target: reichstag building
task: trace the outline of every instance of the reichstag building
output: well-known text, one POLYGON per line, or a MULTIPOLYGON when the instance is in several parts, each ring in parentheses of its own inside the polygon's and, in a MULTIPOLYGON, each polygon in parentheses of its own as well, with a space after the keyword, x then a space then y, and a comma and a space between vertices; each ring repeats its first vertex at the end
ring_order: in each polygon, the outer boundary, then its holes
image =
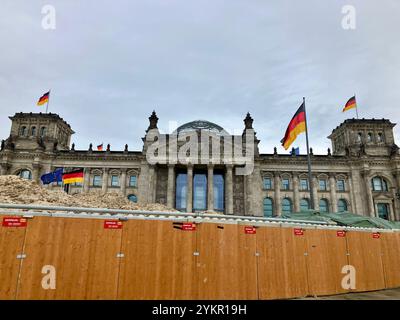
MULTIPOLYGON (((348 119, 335 128, 329 136, 332 147, 323 155, 311 154, 312 170, 312 181, 308 181, 307 168, 307 155, 278 154, 276 147, 271 155, 259 153, 259 141, 253 128, 253 120, 249 114, 244 118, 243 135, 231 136, 221 127, 209 121, 195 121, 185 124, 168 134, 158 135, 158 117, 154 111, 149 118, 149 126, 144 134, 142 150, 130 151, 127 144, 124 150, 114 150, 108 145, 100 152, 91 143, 87 150, 76 150, 71 138, 74 133, 70 125, 57 114, 47 113, 18 113, 10 117, 11 128, 9 137, 2 141, 0 155, 0 175, 16 175, 39 182, 41 175, 62 167, 66 171, 76 168, 84 168, 84 183, 70 186, 68 192, 119 192, 132 201, 142 203, 162 203, 169 207, 188 212, 214 211, 229 215, 241 215, 273 217, 288 212, 299 212, 310 207, 310 182, 314 188, 314 202, 316 209, 325 212, 350 212, 370 216, 377 216, 390 220, 400 220, 400 152, 394 140, 393 128, 395 124, 386 119, 348 119), (195 149, 187 150, 184 146, 188 136, 202 141, 195 149), (193 153, 205 155, 198 161, 187 157, 193 153), (179 161, 179 153, 188 161, 179 161), (237 159, 231 155, 240 155, 237 159)), ((46 188, 62 188, 59 183, 54 183, 46 188)))

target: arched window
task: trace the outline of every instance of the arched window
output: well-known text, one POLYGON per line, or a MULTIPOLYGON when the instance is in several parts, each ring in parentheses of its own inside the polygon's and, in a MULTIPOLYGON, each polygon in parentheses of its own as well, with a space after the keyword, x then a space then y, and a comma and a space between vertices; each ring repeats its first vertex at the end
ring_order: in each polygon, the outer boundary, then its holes
POLYGON ((129 201, 134 202, 132 203, 137 203, 137 196, 133 194, 129 194, 131 195, 127 195, 129 196, 127 197, 129 201))
POLYGON ((22 136, 26 136, 27 134, 27 130, 26 126, 22 126, 24 127, 21 127, 20 134, 22 136))
POLYGON ((36 128, 34 125, 31 129, 31 136, 36 136, 36 128))
POLYGON ((367 136, 367 142, 372 142, 372 133, 368 133, 367 136))
POLYGON ((357 136, 357 142, 360 143, 362 142, 362 134, 360 131, 357 136))
POLYGON ((320 199, 319 204, 319 208, 320 212, 328 212, 329 210, 329 204, 327 199, 320 199))
POLYGON ((378 133, 377 137, 377 141, 378 143, 383 142, 383 134, 382 133, 378 133))
POLYGON ((343 199, 339 199, 338 202, 338 212, 346 212, 348 208, 347 209, 347 204, 346 200, 343 199))
POLYGON ((32 175, 30 170, 24 169, 20 171, 18 175, 21 177, 19 178, 30 180, 32 179, 32 175))
POLYGON ((373 191, 384 191, 384 192, 388 191, 388 189, 387 182, 381 177, 374 177, 372 180, 372 187, 373 191))
POLYGON ((40 136, 43 137, 46 135, 46 130, 47 132, 46 127, 41 127, 40 132, 40 136))
POLYGON ((264 213, 264 217, 272 217, 273 215, 273 203, 272 199, 267 197, 267 198, 264 199, 263 204, 264 213))
POLYGON ((292 203, 290 199, 288 198, 284 198, 282 201, 282 213, 292 213, 292 203))
POLYGON ((310 209, 310 203, 308 199, 301 199, 300 204, 300 211, 306 211, 310 209))

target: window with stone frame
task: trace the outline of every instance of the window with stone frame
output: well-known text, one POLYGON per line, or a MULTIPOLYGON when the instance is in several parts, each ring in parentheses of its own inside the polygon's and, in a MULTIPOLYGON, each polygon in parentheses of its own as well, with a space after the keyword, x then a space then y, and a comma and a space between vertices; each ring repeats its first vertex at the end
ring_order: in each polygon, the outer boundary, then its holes
POLYGON ((346 212, 348 209, 347 201, 343 199, 339 199, 338 202, 337 207, 338 205, 338 211, 339 213, 344 212, 346 212))
POLYGON ((102 185, 102 175, 97 173, 96 172, 93 176, 93 184, 91 184, 95 187, 101 187, 102 185))
POLYGON ((111 177, 111 187, 119 187, 120 183, 119 182, 119 175, 117 174, 112 174, 111 177))
POLYGON ((305 191, 309 190, 309 188, 308 179, 306 179, 302 178, 301 180, 300 178, 300 190, 305 191))
POLYGON ((372 180, 372 190, 376 192, 387 192, 388 190, 388 186, 386 180, 381 177, 374 177, 372 180))
POLYGON ((284 198, 282 201, 282 213, 292 213, 293 210, 292 205, 292 201, 288 198, 284 198))
POLYGON ((282 190, 289 190, 290 188, 290 179, 288 178, 283 178, 281 184, 282 182, 282 190))
POLYGON ((270 177, 264 177, 263 180, 263 188, 266 190, 271 190, 272 188, 272 178, 270 177))
POLYGON ((345 180, 343 179, 338 179, 336 182, 337 187, 337 191, 342 192, 346 191, 345 182, 345 180))
POLYGON ((327 191, 327 180, 325 179, 319 179, 319 190, 322 191, 327 191))
POLYGON ((129 178, 129 187, 137 187, 137 176, 135 175, 130 175, 129 178))

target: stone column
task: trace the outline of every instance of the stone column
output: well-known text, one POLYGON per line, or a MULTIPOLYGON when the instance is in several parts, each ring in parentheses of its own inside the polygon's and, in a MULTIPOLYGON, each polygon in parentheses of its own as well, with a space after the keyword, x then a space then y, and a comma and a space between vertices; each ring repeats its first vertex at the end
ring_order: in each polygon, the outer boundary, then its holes
POLYGON ((126 193, 126 188, 127 180, 126 182, 127 175, 127 171, 124 167, 121 171, 120 184, 120 190, 123 196, 124 195, 125 197, 126 193))
POLYGON ((350 192, 350 196, 351 212, 356 213, 357 213, 355 201, 354 193, 354 189, 352 175, 351 173, 348 177, 348 180, 350 192))
POLYGON ((369 217, 374 217, 376 216, 375 211, 373 199, 372 194, 371 182, 370 181, 369 172, 363 172, 364 181, 367 197, 367 215, 371 216, 369 217))
POLYGON ((395 201, 394 199, 395 207, 395 215, 396 221, 400 221, 400 170, 398 170, 395 175, 397 183, 397 192, 396 189, 394 193, 395 195, 395 201))
POLYGON ((173 208, 174 207, 174 203, 175 197, 174 197, 175 177, 175 171, 174 164, 169 164, 168 167, 168 173, 167 192, 167 205, 169 208, 173 208))
POLYGON ((225 198, 226 214, 233 214, 233 167, 232 165, 228 165, 226 166, 226 170, 225 185, 226 183, 225 198))
POLYGON ((192 164, 188 164, 187 169, 187 195, 186 204, 187 212, 192 212, 193 210, 193 166, 192 164))
POLYGON ((391 207, 390 214, 390 219, 391 221, 395 221, 398 220, 397 215, 398 210, 399 210, 396 193, 396 189, 394 186, 392 189, 392 193, 394 201, 393 200, 393 205, 389 206, 391 207))
POLYGON ((149 170, 148 192, 148 201, 149 203, 153 203, 155 202, 156 186, 156 172, 155 167, 154 165, 150 165, 149 170))
POLYGON ((211 164, 208 165, 207 184, 207 210, 209 211, 213 211, 214 209, 214 197, 213 178, 213 172, 214 166, 211 164))
POLYGON ((294 201, 294 212, 300 212, 300 203, 299 184, 299 180, 298 173, 293 173, 293 183, 294 201))
POLYGON ((319 210, 319 206, 318 195, 319 185, 318 180, 316 176, 314 176, 312 177, 313 189, 313 196, 314 210, 319 210))
POLYGON ((88 193, 89 192, 90 178, 90 168, 84 168, 84 180, 83 191, 84 193, 88 193))
POLYGON ((108 168, 103 168, 103 172, 102 187, 102 193, 107 193, 108 189, 108 172, 109 172, 108 168))
POLYGON ((335 174, 330 174, 329 176, 329 180, 330 198, 330 202, 331 212, 335 213, 339 210, 337 208, 337 204, 336 185, 335 174))
POLYGON ((277 216, 281 216, 282 212, 281 203, 280 193, 281 187, 281 183, 280 174, 279 172, 275 172, 274 175, 274 194, 275 192, 274 203, 275 215, 277 216))
POLYGON ((8 168, 9 170, 10 165, 6 163, 2 163, 1 165, 0 163, 0 175, 6 175, 8 172, 8 168))
POLYGON ((33 163, 32 165, 33 169, 32 176, 32 181, 39 182, 40 171, 40 167, 42 167, 37 163, 33 163))

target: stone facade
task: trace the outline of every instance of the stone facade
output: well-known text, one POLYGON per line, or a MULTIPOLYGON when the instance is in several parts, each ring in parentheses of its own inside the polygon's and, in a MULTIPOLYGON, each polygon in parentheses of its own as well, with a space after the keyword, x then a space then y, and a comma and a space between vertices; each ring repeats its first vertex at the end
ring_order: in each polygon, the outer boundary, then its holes
MULTIPOLYGON (((311 155, 313 181, 308 182, 306 155, 277 154, 276 147, 273 154, 260 154, 258 150, 259 141, 255 134, 250 144, 254 157, 254 168, 248 175, 238 175, 236 170, 244 165, 235 161, 226 162, 205 157, 201 163, 180 163, 175 161, 151 163, 147 156, 154 146, 154 142, 166 141, 166 148, 160 146, 155 153, 159 158, 175 156, 174 145, 181 153, 185 145, 185 139, 174 139, 173 133, 153 139, 148 137, 157 132, 158 119, 154 111, 149 118, 149 126, 145 134, 142 151, 129 151, 127 145, 123 151, 113 151, 109 145, 105 151, 96 151, 90 143, 88 150, 76 150, 70 139, 74 130, 57 114, 27 113, 18 113, 11 117, 10 137, 2 141, 0 156, 0 175, 17 174, 39 182, 41 175, 61 167, 66 171, 76 168, 84 168, 85 176, 83 184, 70 186, 69 192, 118 192, 140 203, 159 202, 171 207, 178 207, 178 199, 182 210, 192 212, 204 205, 206 210, 238 215, 277 216, 289 211, 297 212, 306 209, 310 202, 310 182, 314 188, 314 203, 317 210, 333 212, 347 211, 370 216, 386 216, 391 220, 400 220, 400 154, 393 135, 394 124, 385 119, 348 119, 334 129, 328 138, 332 140, 332 152, 328 149, 327 155, 311 155)), ((217 133, 217 141, 227 134, 223 128, 208 121, 194 121, 178 128, 176 134, 180 133, 200 139, 199 130, 217 133)), ((248 114, 244 120, 244 131, 242 136, 231 136, 220 145, 213 145, 215 136, 206 137, 208 150, 223 153, 233 149, 232 141, 243 138, 246 132, 253 129, 253 118, 248 114)), ((46 188, 63 188, 58 183, 46 186, 46 188)), ((250 151, 245 149, 243 155, 250 151)))

